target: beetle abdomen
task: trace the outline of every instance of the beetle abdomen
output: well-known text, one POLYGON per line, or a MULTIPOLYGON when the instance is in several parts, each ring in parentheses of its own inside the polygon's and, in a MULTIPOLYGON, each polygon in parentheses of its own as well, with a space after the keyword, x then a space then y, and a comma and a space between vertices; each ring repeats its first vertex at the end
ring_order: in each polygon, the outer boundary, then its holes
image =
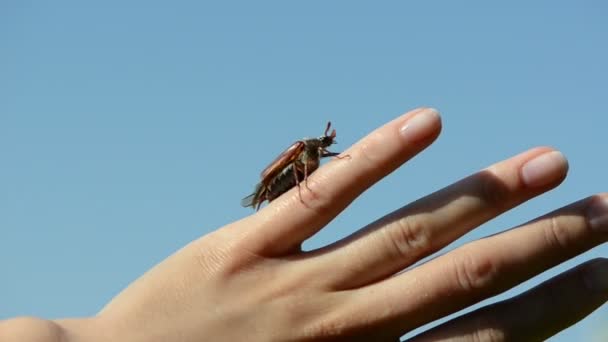
POLYGON ((302 181, 304 177, 304 173, 297 170, 297 168, 294 168, 294 164, 290 164, 290 165, 284 168, 272 181, 269 185, 266 197, 269 202, 273 200, 289 190, 296 185, 296 180, 294 176, 295 171, 298 178, 298 181, 302 181))
POLYGON ((275 177, 269 185, 266 197, 269 202, 286 192, 299 183, 305 181, 307 177, 319 167, 319 158, 314 158, 312 159, 306 159, 304 162, 298 161, 287 166, 275 177), (304 163, 306 163, 306 173, 304 167, 304 163), (294 172, 296 173, 294 177, 294 172))

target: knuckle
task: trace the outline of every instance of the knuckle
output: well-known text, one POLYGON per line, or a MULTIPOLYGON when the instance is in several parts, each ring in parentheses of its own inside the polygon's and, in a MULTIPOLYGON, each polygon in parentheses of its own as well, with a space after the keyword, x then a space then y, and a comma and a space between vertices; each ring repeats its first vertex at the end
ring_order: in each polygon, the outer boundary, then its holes
POLYGON ((360 146, 358 150, 360 155, 365 161, 369 165, 376 165, 379 161, 379 155, 383 155, 378 152, 378 146, 382 146, 382 143, 384 139, 383 135, 377 132, 374 132, 367 137, 362 141, 360 146))
POLYGON ((557 217, 550 217, 543 226, 544 235, 547 242, 550 246, 554 246, 559 248, 567 250, 569 246, 571 246, 573 238, 572 234, 570 230, 564 222, 557 217))
POLYGON ((489 328, 485 328, 476 330, 471 336, 470 342, 499 342, 506 341, 506 335, 501 331, 491 327, 489 328))
POLYGON ((492 285, 494 284, 498 273, 498 268, 491 258, 486 257, 479 253, 475 256, 469 251, 465 249, 457 256, 453 258, 453 275, 455 283, 460 289, 466 292, 470 292, 476 290, 491 290, 492 285))
POLYGON ((353 153, 358 157, 361 162, 359 165, 367 176, 361 181, 369 181, 377 176, 385 174, 391 169, 397 166, 393 164, 395 162, 387 155, 386 148, 387 144, 389 144, 387 135, 377 132, 373 132, 362 141, 358 147, 353 153), (368 179, 370 174, 376 176, 368 179))
MULTIPOLYGON (((325 304, 324 306, 333 308, 330 310, 320 313, 308 321, 304 330, 304 340, 320 340, 333 339, 347 334, 353 330, 353 322, 348 317, 353 318, 353 313, 348 311, 347 305, 341 304, 334 302, 329 298, 330 305, 325 304)), ((299 317, 294 318, 300 322, 301 322, 303 318, 299 317)))
POLYGON ((322 185, 327 182, 327 180, 316 177, 312 180, 310 177, 300 184, 300 189, 296 189, 297 191, 296 195, 300 203, 314 212, 318 216, 323 217, 332 215, 335 210, 335 203, 334 196, 322 185))
POLYGON ((227 240, 226 237, 218 237, 217 234, 210 234, 201 239, 194 241, 187 249, 188 255, 192 257, 201 275, 207 279, 215 279, 228 278, 243 271, 259 260, 259 256, 247 250, 247 246, 243 246, 237 239, 233 240, 227 240))
POLYGON ((503 325, 496 315, 491 313, 489 314, 477 315, 474 318, 475 329, 473 333, 469 337, 470 342, 496 342, 505 341, 507 337, 504 330, 503 325))
POLYGON ((483 176, 482 175, 478 190, 481 197, 488 205, 493 206, 500 208, 506 206, 510 199, 511 193, 507 187, 497 179, 495 177, 483 176))
POLYGON ((431 249, 431 241, 430 230, 423 220, 409 217, 405 217, 396 221, 384 229, 386 241, 389 248, 398 258, 411 259, 426 252, 431 249))
POLYGON ((195 259, 199 268, 204 275, 209 278, 215 277, 226 272, 229 267, 227 267, 228 261, 229 259, 227 255, 220 250, 213 248, 206 248, 209 246, 199 246, 199 250, 195 255, 195 259))
POLYGON ((313 326, 306 335, 316 338, 322 338, 335 337, 343 335, 348 329, 345 319, 331 318, 326 317, 322 320, 313 325, 313 326))

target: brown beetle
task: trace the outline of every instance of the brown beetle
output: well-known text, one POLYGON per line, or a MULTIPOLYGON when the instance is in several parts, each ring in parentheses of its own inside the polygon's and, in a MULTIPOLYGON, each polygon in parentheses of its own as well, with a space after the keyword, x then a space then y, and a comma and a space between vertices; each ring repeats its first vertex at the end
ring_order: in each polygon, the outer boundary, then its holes
POLYGON ((270 202, 293 187, 300 186, 300 182, 306 181, 309 175, 319 167, 321 158, 335 156, 339 155, 339 153, 331 152, 326 149, 335 142, 336 133, 335 129, 328 135, 332 122, 328 122, 323 136, 316 138, 304 139, 295 142, 275 159, 271 164, 262 171, 260 181, 255 188, 254 193, 242 199, 241 204, 244 207, 254 207, 257 211, 262 203, 266 200, 270 202))

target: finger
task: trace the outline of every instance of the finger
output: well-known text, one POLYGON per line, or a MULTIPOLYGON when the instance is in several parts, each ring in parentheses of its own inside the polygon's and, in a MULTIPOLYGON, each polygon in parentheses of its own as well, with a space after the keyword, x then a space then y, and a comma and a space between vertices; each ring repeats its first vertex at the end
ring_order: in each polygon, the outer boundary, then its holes
POLYGON ((438 136, 441 126, 440 117, 435 109, 418 109, 396 119, 369 134, 342 154, 347 157, 334 160, 321 167, 308 178, 307 185, 292 189, 274 201, 253 217, 255 223, 247 243, 249 249, 264 255, 279 255, 298 248, 302 242, 324 226, 365 190, 373 184, 384 177, 425 148, 438 136))
POLYGON ((561 153, 547 148, 537 148, 496 164, 491 167, 400 209, 375 222, 352 236, 334 245, 319 251, 316 257, 320 272, 332 288, 344 289, 359 287, 389 276, 444 247, 480 224, 554 187, 564 179, 567 171, 567 162, 561 153), (340 272, 331 271, 339 268, 340 272))
POLYGON ((365 312, 372 316, 376 314, 385 319, 392 318, 392 323, 406 321, 405 325, 395 326, 394 329, 411 329, 464 308, 486 298, 502 292, 539 273, 606 241, 608 237, 608 193, 587 198, 515 229, 470 243, 445 255, 432 260, 409 271, 376 284, 353 290, 355 300, 352 305, 367 305, 365 312))
POLYGON ((514 298, 487 306, 443 324, 413 338, 412 341, 442 341, 447 340, 480 341, 543 341, 581 320, 608 300, 608 259, 597 259, 579 266, 544 283, 514 298))

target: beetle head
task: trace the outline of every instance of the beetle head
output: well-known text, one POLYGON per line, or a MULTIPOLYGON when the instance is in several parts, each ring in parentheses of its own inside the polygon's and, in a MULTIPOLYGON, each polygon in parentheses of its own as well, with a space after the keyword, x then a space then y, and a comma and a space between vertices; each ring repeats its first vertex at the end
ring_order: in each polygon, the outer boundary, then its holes
POLYGON ((335 140, 336 134, 336 130, 334 129, 330 132, 332 133, 328 135, 329 130, 331 126, 331 122, 328 121, 324 135, 319 138, 323 147, 328 147, 333 144, 337 142, 335 140))

